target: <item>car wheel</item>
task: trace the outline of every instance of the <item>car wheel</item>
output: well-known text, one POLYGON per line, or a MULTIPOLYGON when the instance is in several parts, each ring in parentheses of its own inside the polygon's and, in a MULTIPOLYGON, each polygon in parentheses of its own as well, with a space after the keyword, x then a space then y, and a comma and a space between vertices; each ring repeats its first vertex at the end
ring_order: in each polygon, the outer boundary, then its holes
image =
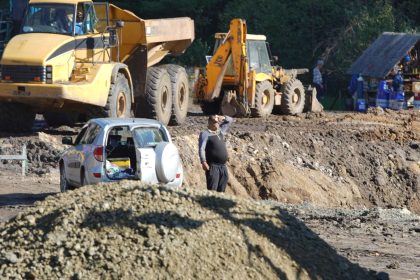
POLYGON ((85 186, 88 185, 87 180, 86 182, 86 177, 84 169, 83 169, 81 173, 81 186, 85 186))
POLYGON ((67 180, 64 166, 61 163, 60 168, 60 190, 61 192, 65 192, 71 189, 70 185, 69 185, 67 180))

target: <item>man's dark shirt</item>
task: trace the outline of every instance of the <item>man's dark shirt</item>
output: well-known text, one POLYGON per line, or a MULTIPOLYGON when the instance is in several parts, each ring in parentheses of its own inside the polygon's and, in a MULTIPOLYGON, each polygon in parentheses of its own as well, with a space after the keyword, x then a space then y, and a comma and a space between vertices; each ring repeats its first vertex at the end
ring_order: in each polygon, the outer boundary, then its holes
POLYGON ((208 163, 225 164, 228 158, 228 155, 224 139, 224 135, 227 131, 231 124, 233 120, 231 117, 226 116, 224 123, 222 123, 217 131, 212 131, 208 129, 201 132, 199 139, 199 154, 201 162, 207 161, 208 163))

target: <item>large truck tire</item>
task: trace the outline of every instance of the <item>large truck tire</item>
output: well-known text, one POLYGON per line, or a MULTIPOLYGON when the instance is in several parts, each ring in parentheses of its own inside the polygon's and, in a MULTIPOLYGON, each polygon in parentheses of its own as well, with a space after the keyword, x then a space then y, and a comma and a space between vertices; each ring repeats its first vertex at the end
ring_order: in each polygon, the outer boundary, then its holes
POLYGON ((264 82, 257 83, 256 87, 255 100, 255 108, 251 108, 251 116, 256 117, 268 117, 272 112, 274 104, 274 89, 272 85, 269 81, 262 81, 264 82))
POLYGON ((165 66, 167 70, 170 77, 171 82, 172 98, 172 113, 171 118, 169 123, 172 125, 181 125, 185 121, 187 114, 188 110, 189 98, 189 86, 188 77, 186 72, 184 68, 177 65, 170 64, 165 66))
POLYGON ((304 108, 305 102, 305 90, 300 80, 296 79, 290 79, 282 88, 282 98, 280 107, 282 114, 292 115, 302 113, 304 108))
POLYGON ((170 77, 167 70, 163 68, 155 67, 150 67, 147 72, 146 85, 146 106, 143 107, 146 112, 148 117, 152 117, 159 121, 165 125, 168 124, 171 117, 172 109, 172 105, 171 82, 170 77))
POLYGON ((79 121, 79 118, 80 114, 76 112, 56 112, 52 111, 54 112, 47 112, 43 113, 44 118, 48 125, 53 127, 57 127, 62 125, 73 126, 79 121))
POLYGON ((23 104, 11 103, 0 103, 0 132, 28 132, 32 130, 34 119, 35 121, 35 114, 29 106, 23 104))
POLYGON ((105 116, 115 118, 128 118, 133 116, 131 108, 132 103, 131 98, 131 92, 128 80, 122 73, 118 73, 116 79, 112 85, 109 92, 108 99, 107 103, 105 107, 105 116))

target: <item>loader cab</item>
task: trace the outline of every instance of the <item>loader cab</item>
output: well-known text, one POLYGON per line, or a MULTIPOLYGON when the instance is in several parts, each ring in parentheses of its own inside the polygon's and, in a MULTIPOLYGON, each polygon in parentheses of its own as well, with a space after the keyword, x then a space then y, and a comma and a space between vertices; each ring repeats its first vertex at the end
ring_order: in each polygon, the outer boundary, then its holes
MULTIPOLYGON (((247 49, 248 63, 250 70, 254 70, 258 73, 263 73, 270 74, 272 71, 272 61, 268 46, 267 47, 266 36, 262 35, 257 35, 247 34, 247 49)), ((216 52, 219 47, 223 42, 225 37, 226 37, 226 33, 216 33, 215 37, 216 39, 215 43, 214 52, 216 52)), ((234 72, 232 63, 230 58, 225 75, 228 76, 233 76, 234 72)))
POLYGON ((249 66, 251 70, 256 70, 256 73, 263 73, 270 74, 272 71, 270 57, 265 36, 261 35, 255 35, 247 34, 247 45, 249 62, 249 66))

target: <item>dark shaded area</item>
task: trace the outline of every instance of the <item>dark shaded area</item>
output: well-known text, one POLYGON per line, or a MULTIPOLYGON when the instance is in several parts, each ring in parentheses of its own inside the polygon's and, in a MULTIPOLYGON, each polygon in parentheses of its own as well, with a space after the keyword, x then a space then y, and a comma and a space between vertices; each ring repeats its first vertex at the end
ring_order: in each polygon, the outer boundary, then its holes
POLYGON ((170 228, 180 228, 188 230, 192 230, 201 226, 205 222, 194 220, 189 218, 183 217, 176 213, 167 211, 161 213, 157 212, 149 213, 138 216, 133 216, 131 211, 118 209, 114 210, 98 212, 93 210, 86 215, 81 227, 93 229, 98 229, 103 227, 120 226, 129 227, 139 231, 138 223, 147 225, 154 224, 156 227, 163 226, 170 228))
POLYGON ((47 197, 51 195, 55 195, 57 193, 42 193, 38 194, 28 193, 14 193, 12 194, 6 194, 0 195, 0 207, 9 206, 21 206, 23 205, 28 206, 32 205, 36 202, 38 201, 42 201, 47 197))
MULTIPOLYGON (((264 220, 264 216, 257 218, 250 219, 246 218, 242 219, 235 216, 248 213, 241 213, 234 210, 236 205, 233 201, 216 197, 201 196, 196 201, 204 207, 221 215, 224 219, 232 221, 235 225, 248 227, 257 233, 269 239, 274 245, 285 250, 298 265, 307 271, 311 279, 376 279, 374 272, 370 273, 365 269, 341 256, 330 246, 302 223, 283 209, 278 208, 278 217, 282 223, 287 226, 280 228, 269 221, 264 220), (319 263, 319 256, 329 256, 329 258, 324 260, 322 267, 316 267, 312 264, 314 259, 318 259, 319 263), (298 237, 299 242, 290 242, 289 236, 293 236, 298 237)), ((284 273, 270 261, 268 257, 261 255, 261 251, 255 246, 248 242, 247 244, 251 253, 255 253, 258 257, 263 257, 266 261, 278 275, 279 279, 286 279, 284 273)))

